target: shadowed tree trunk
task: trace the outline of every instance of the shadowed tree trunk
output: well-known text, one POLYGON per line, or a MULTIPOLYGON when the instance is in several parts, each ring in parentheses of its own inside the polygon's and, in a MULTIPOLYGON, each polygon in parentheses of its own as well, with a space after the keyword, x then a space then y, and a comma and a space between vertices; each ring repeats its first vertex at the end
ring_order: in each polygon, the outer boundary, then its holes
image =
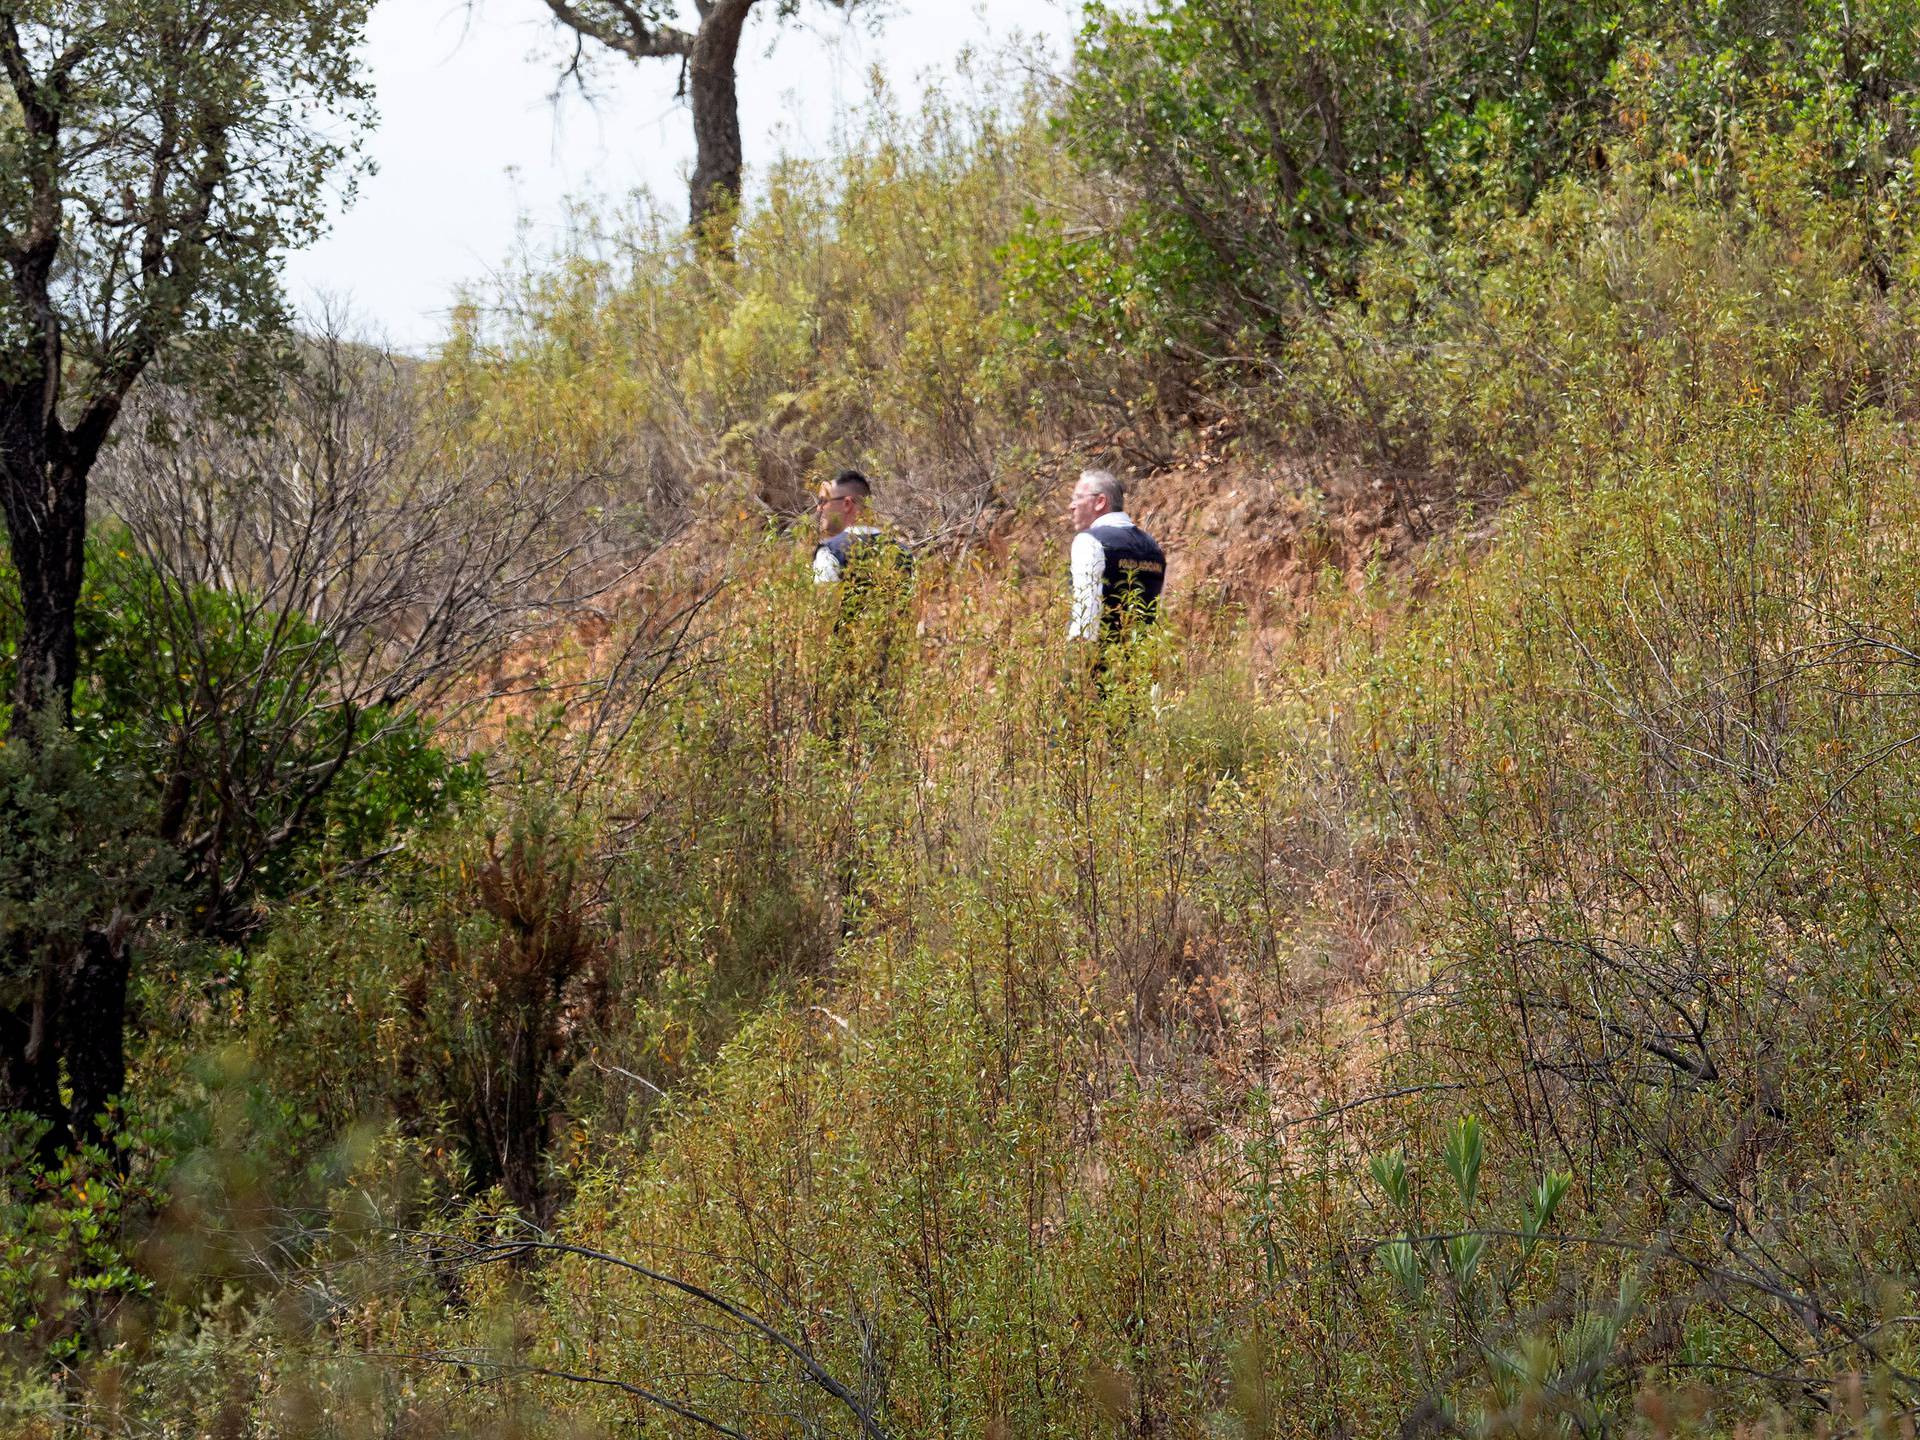
MULTIPOLYGON (((97 399, 75 434, 44 413, 56 380, 43 373, 0 388, 0 513, 4 514, 19 603, 9 737, 31 751, 70 723, 77 675, 77 611, 83 582, 88 478, 102 436, 118 411, 118 396, 97 399)), ((128 936, 119 928, 87 931, 76 950, 19 933, 9 941, 4 1000, 0 1000, 0 1111, 24 1111, 47 1123, 40 1154, 48 1161, 73 1140, 98 1138, 98 1119, 124 1082, 123 1026, 129 965, 128 936), (63 1061, 73 1101, 62 1105, 59 1090, 63 1061)))
POLYGON ((72 1097, 67 1120, 73 1136, 87 1140, 100 1138, 102 1118, 123 1090, 126 1076, 125 1039, 131 959, 130 933, 123 922, 87 930, 64 982, 60 1013, 61 1047, 72 1097))
POLYGON ((0 1112, 22 1112, 47 1121, 51 1127, 42 1140, 40 1159, 51 1161, 67 1138, 59 1100, 57 1050, 45 1033, 51 1010, 47 989, 52 970, 26 945, 17 941, 7 947, 6 961, 9 987, 4 1004, 0 1004, 0 1112))
POLYGON ((0 432, 0 510, 4 510, 21 609, 12 691, 11 738, 31 745, 42 726, 68 724, 77 671, 76 616, 82 581, 87 485, 85 471, 53 462, 47 454, 45 428, 18 413, 32 408, 32 396, 24 388, 4 395, 8 412, 0 432))

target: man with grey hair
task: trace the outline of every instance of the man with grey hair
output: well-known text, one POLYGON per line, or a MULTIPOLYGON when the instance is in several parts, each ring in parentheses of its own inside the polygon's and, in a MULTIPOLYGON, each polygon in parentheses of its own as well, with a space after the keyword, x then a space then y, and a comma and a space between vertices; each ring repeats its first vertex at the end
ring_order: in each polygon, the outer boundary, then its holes
POLYGON ((1160 546, 1126 514, 1124 483, 1108 470, 1090 469, 1081 473, 1069 502, 1069 517, 1077 532, 1070 550, 1072 609, 1069 639, 1095 641, 1116 638, 1132 624, 1154 621, 1166 573, 1166 557, 1160 546))

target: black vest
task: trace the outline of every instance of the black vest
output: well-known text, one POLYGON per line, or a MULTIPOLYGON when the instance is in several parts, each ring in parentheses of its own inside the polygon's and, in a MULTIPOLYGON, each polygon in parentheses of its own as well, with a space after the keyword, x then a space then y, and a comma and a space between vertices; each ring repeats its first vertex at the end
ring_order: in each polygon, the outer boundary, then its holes
POLYGON ((1102 581, 1102 630, 1111 631, 1122 627, 1130 618, 1151 622, 1157 617, 1157 603, 1165 581, 1166 557, 1160 546, 1144 531, 1136 526, 1102 525, 1086 531, 1101 545, 1105 559, 1102 581))
POLYGON ((902 542, 883 533, 843 531, 818 544, 816 550, 824 550, 833 556, 840 568, 840 581, 845 599, 849 604, 857 604, 869 589, 888 576, 896 587, 903 588, 913 571, 912 553, 902 542))

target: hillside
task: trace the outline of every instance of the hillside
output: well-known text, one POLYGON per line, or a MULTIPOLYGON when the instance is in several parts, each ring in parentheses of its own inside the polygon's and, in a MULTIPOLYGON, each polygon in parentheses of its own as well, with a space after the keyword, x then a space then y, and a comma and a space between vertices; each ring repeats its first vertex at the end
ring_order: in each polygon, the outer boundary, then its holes
POLYGON ((186 378, 146 387, 99 479, 71 722, 0 749, 0 1079, 41 1063, 45 989, 110 938, 130 957, 123 1079, 101 1115, 68 1118, 94 1079, 73 1059, 0 1126, 0 1417, 19 1436, 1242 1437, 1899 1437, 1920 1416, 1920 1215, 1906 1182, 1920 1130, 1920 809, 1912 671, 1919 664, 1920 38, 1905 7, 1440 7, 1190 2, 1092 16, 1070 76, 865 116, 832 160, 782 163, 718 248, 661 227, 591 229, 476 293, 433 360, 410 365, 319 335, 246 427, 186 378), (1066 639, 1064 495, 1087 465, 1114 467, 1172 564, 1160 621, 1094 657, 1066 639), (861 466, 915 560, 858 595, 813 584, 811 496, 843 464, 861 466))

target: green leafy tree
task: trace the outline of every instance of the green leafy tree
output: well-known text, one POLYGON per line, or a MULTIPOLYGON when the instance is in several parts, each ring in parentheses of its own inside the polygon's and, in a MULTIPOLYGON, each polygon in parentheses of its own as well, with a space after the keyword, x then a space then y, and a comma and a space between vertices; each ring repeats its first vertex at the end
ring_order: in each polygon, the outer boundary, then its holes
POLYGON ((368 10, 363 0, 285 0, 239 5, 133 0, 129 3, 10 0, 0 7, 0 61, 8 103, 0 114, 0 229, 7 284, 0 292, 0 495, 22 599, 20 654, 14 680, 12 731, 27 738, 46 716, 65 723, 75 680, 75 612, 81 589, 88 478, 135 382, 157 362, 227 387, 258 381, 287 318, 279 281, 282 256, 319 233, 328 178, 349 163, 371 96, 352 55, 368 10))
POLYGON ((1139 184, 1143 200, 1133 218, 1148 268, 1180 301, 1210 312, 1230 326, 1273 327, 1300 301, 1342 287, 1350 261, 1383 219, 1378 203, 1392 191, 1418 186, 1443 196, 1480 184, 1523 196, 1561 169, 1593 116, 1630 6, 1518 2, 1458 6, 1403 0, 1347 0, 1328 6, 1287 0, 1164 0, 1141 14, 1095 6, 1079 51, 1080 67, 1066 118, 1074 138, 1096 162, 1139 184))
MULTIPOLYGON (((131 946, 156 922, 181 935, 239 944, 260 927, 264 905, 378 862, 411 824, 473 788, 478 772, 448 761, 424 716, 446 717, 515 683, 485 679, 487 658, 601 591, 574 536, 593 472, 543 473, 543 456, 459 452, 424 421, 419 395, 384 357, 324 334, 302 342, 302 363, 250 425, 236 426, 218 405, 166 386, 145 386, 128 411, 127 433, 95 475, 99 504, 125 526, 91 536, 71 725, 6 753, 74 755, 64 771, 29 765, 6 806, 19 832, 44 837, 11 864, 0 845, 0 953, 18 1048, 6 1051, 11 1105, 46 1120, 52 1145, 90 1130, 122 1084, 131 946), (164 886, 134 863, 155 850, 164 886), (56 1104, 63 1072, 71 1103, 56 1104), (82 878, 80 901, 62 898, 82 878)), ((0 628, 0 687, 8 682, 20 648, 15 627, 0 628)), ((18 611, 13 574, 0 563, 0 615, 18 611)))
MULTIPOLYGON (((279 342, 288 320, 279 280, 282 257, 320 231, 330 176, 349 174, 371 96, 353 53, 367 16, 366 0, 270 0, 242 5, 190 0, 0 0, 0 413, 0 493, 17 593, 10 736, 31 749, 50 743, 72 721, 91 476, 137 380, 158 369, 230 405, 259 392, 288 352, 279 342)), ((73 946, 36 945, 24 931, 9 939, 0 1009, 0 1108, 29 1108, 65 1123, 48 1100, 63 1050, 68 1076, 99 1073, 75 1103, 89 1104, 116 1085, 131 916, 118 910, 73 946)))
POLYGON ((1138 302, 1161 315, 1161 338, 1216 358, 1252 338, 1286 333, 1299 315, 1353 292, 1367 246, 1458 227, 1464 217, 1524 209, 1556 178, 1601 170, 1647 141, 1661 154, 1710 159, 1748 132, 1799 125, 1825 152, 1808 156, 1807 179, 1820 191, 1883 175, 1914 134, 1914 34, 1909 7, 1897 4, 1714 5, 1505 0, 1463 6, 1429 0, 1159 0, 1143 8, 1091 5, 1063 123, 1075 151, 1126 185, 1133 202, 1107 243, 1131 263, 1138 302))

